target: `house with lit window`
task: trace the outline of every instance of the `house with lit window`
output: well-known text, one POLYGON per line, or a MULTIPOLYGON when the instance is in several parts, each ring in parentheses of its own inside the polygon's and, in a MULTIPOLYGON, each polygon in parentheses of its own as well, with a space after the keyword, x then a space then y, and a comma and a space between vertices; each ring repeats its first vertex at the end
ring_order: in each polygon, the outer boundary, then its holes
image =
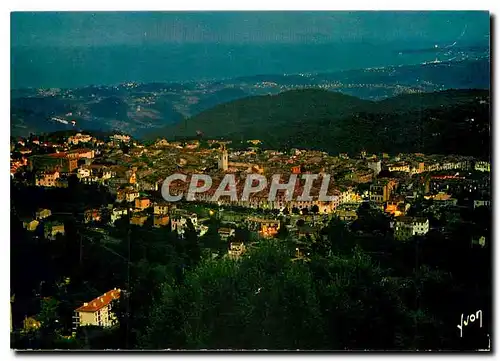
POLYGON ((130 224, 139 226, 143 226, 146 221, 147 221, 148 217, 146 214, 140 213, 135 213, 130 219, 130 224))
POLYGON ((242 242, 231 242, 229 248, 228 252, 228 256, 233 259, 236 259, 240 257, 244 253, 246 249, 244 243, 242 242))
POLYGON ((487 207, 491 207, 491 202, 490 200, 478 199, 479 200, 474 200, 473 207, 474 209, 478 207, 484 206, 487 207))
POLYGON ((110 219, 111 223, 113 223, 117 220, 128 214, 128 209, 124 207, 116 207, 118 208, 113 208, 112 212, 111 210, 110 219))
POLYGON ((337 210, 336 209, 335 214, 339 219, 343 221, 350 222, 355 221, 358 217, 357 212, 354 210, 337 210))
POLYGON ((249 229, 258 231, 261 236, 267 238, 274 237, 278 232, 280 228, 280 220, 268 219, 251 217, 246 220, 249 224, 249 229))
POLYGON ((160 204, 155 204, 154 207, 153 214, 158 215, 167 215, 169 212, 169 207, 167 204, 163 204, 159 203, 160 204))
POLYGON ((89 209, 84 212, 84 219, 85 223, 98 222, 101 220, 101 211, 98 209, 89 209))
POLYGON ((490 172, 490 162, 484 161, 477 161, 475 164, 474 169, 477 171, 486 172, 490 172))
POLYGON ((23 226, 26 230, 31 231, 35 231, 37 228, 39 224, 39 222, 38 220, 34 220, 30 219, 32 220, 27 220, 23 222, 23 226))
POLYGON ((45 187, 55 187, 56 185, 56 180, 60 177, 60 173, 57 171, 47 171, 49 172, 44 172, 37 175, 36 174, 35 183, 36 186, 45 187))
POLYGON ((59 234, 64 235, 65 231, 64 224, 56 222, 51 223, 45 224, 44 229, 44 235, 46 239, 51 240, 55 240, 57 235, 59 234))
POLYGON ((396 240, 406 240, 414 236, 422 236, 428 233, 429 229, 429 221, 427 218, 419 217, 410 217, 402 216, 396 218, 394 229, 394 236, 396 240))
POLYGON ((410 171, 410 165, 406 163, 402 162, 403 163, 398 163, 387 165, 387 168, 389 172, 402 172, 409 173, 410 171))
POLYGON ((158 228, 162 227, 167 226, 170 220, 169 216, 167 215, 159 215, 155 214, 153 217, 153 227, 158 228))
POLYGON ((129 191, 127 191, 125 195, 125 200, 128 202, 132 202, 137 198, 140 196, 139 193, 139 192, 131 190, 129 191))
POLYGON ((149 199, 145 197, 137 197, 139 198, 135 198, 135 207, 136 209, 143 210, 149 208, 151 203, 149 199))
POLYGON ((75 314, 73 318, 73 328, 75 331, 78 327, 85 326, 93 326, 110 327, 117 323, 117 319, 115 315, 112 311, 112 306, 114 301, 120 298, 121 293, 120 289, 115 288, 107 292, 89 302, 86 302, 81 306, 75 310, 75 314))
POLYGON ((235 233, 235 229, 231 228, 222 227, 218 229, 218 233, 222 241, 227 241, 230 237, 234 237, 235 233))
POLYGON ((81 179, 86 178, 91 176, 91 171, 89 168, 85 167, 81 166, 83 167, 78 168, 77 171, 77 175, 78 179, 81 179))
POLYGON ((389 200, 394 189, 397 185, 396 181, 392 179, 380 179, 370 186, 369 198, 371 202, 380 203, 386 202, 389 200))
POLYGON ((37 210, 36 215, 36 219, 39 220, 47 218, 51 216, 51 210, 47 209, 43 209, 41 208, 37 210))

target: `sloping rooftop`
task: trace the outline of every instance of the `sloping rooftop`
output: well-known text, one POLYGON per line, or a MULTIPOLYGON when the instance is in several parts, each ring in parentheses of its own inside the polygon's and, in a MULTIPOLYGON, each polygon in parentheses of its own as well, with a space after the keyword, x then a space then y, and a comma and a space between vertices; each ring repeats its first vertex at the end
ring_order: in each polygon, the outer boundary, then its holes
POLYGON ((116 289, 111 290, 89 302, 83 303, 85 304, 74 311, 78 312, 95 312, 99 310, 104 307, 108 306, 112 301, 119 298, 122 290, 114 288, 116 289))

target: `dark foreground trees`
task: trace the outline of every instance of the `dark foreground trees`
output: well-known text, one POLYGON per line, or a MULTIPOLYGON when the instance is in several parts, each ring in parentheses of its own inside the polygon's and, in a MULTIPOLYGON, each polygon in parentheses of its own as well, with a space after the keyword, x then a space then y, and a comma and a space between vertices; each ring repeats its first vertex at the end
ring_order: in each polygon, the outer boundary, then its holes
POLYGON ((12 347, 40 349, 196 349, 349 350, 443 350, 484 348, 491 315, 491 263, 488 247, 471 247, 464 229, 458 227, 449 238, 432 231, 425 237, 397 243, 391 235, 380 232, 353 232, 341 221, 334 219, 321 233, 318 239, 307 243, 308 261, 296 258, 295 247, 285 233, 278 239, 246 242, 248 250, 239 260, 228 259, 223 248, 218 258, 206 257, 201 250, 208 246, 218 247, 220 239, 214 230, 199 239, 191 224, 182 238, 168 228, 154 229, 118 223, 107 239, 75 229, 76 236, 66 237, 66 242, 34 242, 18 222, 11 222, 14 238, 11 246, 13 261, 13 292, 16 296, 12 314, 21 322, 24 317, 16 308, 42 322, 43 328, 25 333, 17 326, 12 336, 12 347), (78 305, 114 287, 122 288, 123 295, 114 309, 120 324, 110 329, 79 329, 74 337, 69 337, 72 313, 78 305), (479 309, 483 312, 482 328, 476 323, 468 326, 461 339, 457 328, 462 312, 466 317, 479 309), (26 272, 21 265, 36 264, 38 272, 26 272), (71 246, 82 236, 84 248, 80 259, 80 248, 71 246), (26 285, 35 290, 35 297, 23 292, 26 285), (62 262, 67 257, 75 262, 62 262))
POLYGON ((252 251, 239 261, 227 259, 202 261, 199 266, 188 272, 182 285, 169 282, 163 283, 161 296, 155 299, 149 318, 149 324, 139 338, 138 347, 150 349, 240 349, 373 350, 455 349, 460 347, 454 324, 445 324, 446 316, 434 313, 431 304, 440 286, 446 292, 453 287, 448 275, 425 266, 418 269, 413 277, 395 277, 387 270, 380 267, 357 246, 350 255, 333 254, 323 257, 313 257, 310 262, 292 261, 287 249, 278 243, 270 243, 252 251))

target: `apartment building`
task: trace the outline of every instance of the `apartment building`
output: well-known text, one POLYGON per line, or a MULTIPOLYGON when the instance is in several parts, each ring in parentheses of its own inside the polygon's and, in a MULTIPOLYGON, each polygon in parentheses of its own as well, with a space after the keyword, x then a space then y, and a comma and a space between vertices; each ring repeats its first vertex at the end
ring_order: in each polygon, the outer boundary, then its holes
POLYGON ((414 236, 421 236, 426 234, 429 230, 429 221, 427 218, 417 217, 407 217, 403 216, 397 218, 395 223, 394 230, 394 235, 395 239, 400 240, 406 240, 414 236))
POLYGON ((85 302, 82 306, 76 309, 74 317, 73 326, 75 330, 81 326, 94 326, 109 327, 117 323, 116 317, 112 311, 112 302, 120 298, 121 293, 120 289, 115 288, 109 291, 89 302, 85 302))
POLYGON ((35 184, 36 186, 45 187, 55 187, 56 185, 56 180, 60 177, 60 173, 57 171, 51 171, 47 172, 44 172, 40 174, 37 175, 35 179, 35 184))

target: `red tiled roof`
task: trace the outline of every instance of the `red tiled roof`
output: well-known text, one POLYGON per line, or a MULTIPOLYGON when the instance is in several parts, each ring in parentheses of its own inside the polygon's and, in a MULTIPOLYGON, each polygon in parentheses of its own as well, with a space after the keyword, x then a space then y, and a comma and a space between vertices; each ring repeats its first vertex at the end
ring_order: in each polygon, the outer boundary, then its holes
POLYGON ((99 310, 104 307, 108 306, 112 301, 119 298, 121 293, 121 289, 115 289, 111 290, 89 302, 80 307, 75 310, 77 312, 95 312, 99 310))
POLYGON ((58 153, 53 153, 49 154, 50 157, 55 158, 64 158, 68 155, 67 154, 66 152, 60 152, 58 153))
POLYGON ((78 149, 75 149, 70 152, 72 153, 84 153, 91 152, 91 149, 87 148, 82 148, 78 149))

